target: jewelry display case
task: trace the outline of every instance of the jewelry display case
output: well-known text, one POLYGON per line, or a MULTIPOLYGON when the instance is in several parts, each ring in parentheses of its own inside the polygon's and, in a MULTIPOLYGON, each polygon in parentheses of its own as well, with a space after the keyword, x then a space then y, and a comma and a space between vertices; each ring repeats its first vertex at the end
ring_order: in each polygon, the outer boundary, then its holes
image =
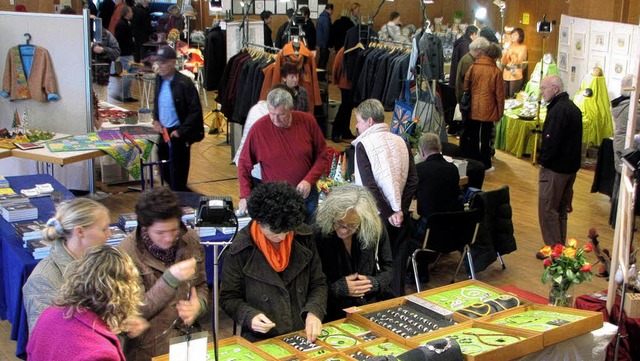
POLYGON ((481 320, 482 322, 542 333, 544 347, 549 346, 557 343, 592 331, 601 328, 603 323, 603 317, 602 313, 571 308, 533 304, 526 306, 503 312, 499 314, 493 315, 481 320))
POLYGON ((544 347, 541 333, 492 324, 487 324, 476 321, 455 325, 420 337, 414 340, 409 341, 407 345, 413 348, 423 345, 437 339, 448 339, 455 340, 458 344, 466 361, 480 361, 511 360, 540 350, 544 347))

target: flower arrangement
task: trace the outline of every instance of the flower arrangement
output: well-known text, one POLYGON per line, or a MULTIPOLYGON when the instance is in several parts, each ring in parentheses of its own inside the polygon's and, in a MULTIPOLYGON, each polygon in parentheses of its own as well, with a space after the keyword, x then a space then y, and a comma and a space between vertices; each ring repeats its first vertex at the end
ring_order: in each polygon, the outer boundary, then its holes
POLYGON ((551 288, 549 296, 550 304, 561 306, 571 306, 572 299, 567 293, 572 286, 592 279, 592 266, 585 257, 585 253, 590 253, 593 249, 592 243, 587 243, 581 247, 578 246, 578 242, 574 237, 567 240, 566 247, 559 243, 553 247, 545 246, 539 251, 546 257, 543 262, 544 269, 541 279, 544 285, 551 280, 551 288))

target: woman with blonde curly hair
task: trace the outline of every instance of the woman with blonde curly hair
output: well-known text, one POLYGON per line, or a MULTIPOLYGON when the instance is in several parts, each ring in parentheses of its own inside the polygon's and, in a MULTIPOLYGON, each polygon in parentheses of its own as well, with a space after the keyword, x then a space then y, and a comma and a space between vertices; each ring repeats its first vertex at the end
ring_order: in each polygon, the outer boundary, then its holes
POLYGON ((117 334, 126 327, 125 321, 137 315, 142 293, 138 282, 139 274, 135 265, 127 254, 108 245, 100 245, 89 250, 82 259, 71 263, 67 269, 67 278, 52 306, 46 309, 39 318, 29 340, 27 348, 28 359, 34 361, 45 360, 125 360, 117 334))
POLYGON ((388 235, 382 224, 374 198, 365 187, 348 185, 333 188, 327 197, 319 206, 316 217, 316 243, 329 289, 327 308, 326 322, 345 317, 344 308, 380 301, 391 297, 390 285, 393 271, 393 263, 388 235))

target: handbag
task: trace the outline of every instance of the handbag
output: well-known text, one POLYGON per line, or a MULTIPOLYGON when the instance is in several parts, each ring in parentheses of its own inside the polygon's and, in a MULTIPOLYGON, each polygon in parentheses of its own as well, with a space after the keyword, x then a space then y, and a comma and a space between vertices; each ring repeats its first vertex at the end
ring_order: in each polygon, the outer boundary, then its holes
MULTIPOLYGON (((467 115, 470 113, 471 107, 471 89, 467 90, 465 90, 462 95, 460 100, 459 105, 461 113, 467 115)), ((471 71, 469 75, 471 78, 472 76, 473 68, 473 64, 471 67, 471 71)))
POLYGON ((398 99, 396 99, 391 123, 391 132, 400 136, 406 141, 409 141, 409 136, 413 134, 414 131, 413 118, 414 107, 411 102, 411 97, 409 81, 405 80, 403 83, 403 87, 400 95, 398 99))

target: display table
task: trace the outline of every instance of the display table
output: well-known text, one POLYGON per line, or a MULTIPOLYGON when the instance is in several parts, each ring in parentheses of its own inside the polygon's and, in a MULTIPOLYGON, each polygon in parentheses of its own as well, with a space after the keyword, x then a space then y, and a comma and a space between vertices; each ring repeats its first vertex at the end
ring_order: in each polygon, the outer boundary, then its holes
MULTIPOLYGON (((604 360, 606 346, 616 332, 616 327, 603 321, 601 313, 570 308, 531 304, 500 289, 475 280, 468 280, 407 296, 359 306, 344 319, 323 323, 321 332, 314 344, 308 344, 303 330, 252 343, 236 335, 218 342, 219 361, 284 360, 290 359, 347 360, 355 359, 361 361, 378 356, 393 356, 404 359, 401 355, 412 349, 428 344, 426 348, 438 354, 437 360, 455 359, 461 352, 466 360, 486 361, 519 359, 526 360, 604 360), (435 351, 433 344, 445 342, 450 346, 435 351)), ((169 360, 168 354, 152 358, 157 361, 169 360)), ((425 359, 426 355, 420 352, 420 358, 406 357, 411 360, 425 359)), ((212 344, 209 344, 209 358, 213 359, 212 344)))
MULTIPOLYGON (((9 321, 12 326, 10 338, 17 341, 16 350, 16 356, 24 354, 28 337, 28 325, 22 298, 22 287, 38 262, 34 259, 29 251, 23 247, 23 242, 16 237, 14 226, 0 217, 1 240, 0 251, 0 258, 2 262, 0 274, 0 317, 9 321)), ((63 192, 63 199, 70 199, 74 197, 67 189, 50 175, 41 174, 37 175, 13 176, 6 177, 12 189, 18 193, 23 189, 34 188, 36 184, 50 183, 56 191, 63 192)), ((55 207, 50 197, 39 197, 30 199, 32 204, 38 207, 38 220, 47 221, 55 212, 55 207)))
MULTIPOLYGON (((518 115, 522 108, 514 108, 516 109, 505 110, 503 117, 496 125, 495 149, 504 150, 521 159, 525 155, 532 155, 535 145, 535 139, 533 131, 536 129, 536 120, 524 120, 519 118, 518 115)), ((583 143, 590 145, 599 145, 600 143, 598 136, 601 132, 589 118, 583 117, 583 143)), ((540 132, 542 129, 546 113, 546 109, 541 109, 540 132)))
MULTIPOLYGON (((621 339, 621 345, 619 349, 619 356, 618 360, 640 360, 640 318, 630 318, 623 312, 621 325, 619 325, 622 334, 628 337, 621 339)), ((588 295, 584 295, 576 298, 575 307, 581 309, 602 312, 605 321, 617 323, 620 315, 620 297, 616 295, 616 300, 610 315, 606 309, 606 300, 597 299, 588 295)), ((608 346, 608 351, 609 359, 613 359, 613 355, 615 344, 615 338, 608 346)))
MULTIPOLYGON (((25 355, 28 338, 28 324, 22 296, 22 288, 31 273, 39 261, 34 259, 29 250, 23 247, 23 242, 16 237, 13 225, 0 217, 1 240, 0 245, 0 259, 2 263, 0 267, 0 318, 8 320, 11 324, 11 339, 17 341, 16 348, 16 356, 21 357, 25 355)), ((71 199, 75 196, 50 175, 39 174, 37 175, 15 176, 6 176, 11 188, 18 193, 21 189, 34 188, 35 184, 50 183, 56 191, 62 191, 64 199, 71 199)), ((31 203, 38 207, 38 219, 44 222, 55 214, 55 206, 49 197, 31 198, 31 203)), ((222 246, 205 246, 207 282, 210 286, 213 282, 214 255, 218 253, 222 246)), ((220 233, 216 235, 202 238, 203 242, 223 243, 229 241, 232 235, 220 233)))

